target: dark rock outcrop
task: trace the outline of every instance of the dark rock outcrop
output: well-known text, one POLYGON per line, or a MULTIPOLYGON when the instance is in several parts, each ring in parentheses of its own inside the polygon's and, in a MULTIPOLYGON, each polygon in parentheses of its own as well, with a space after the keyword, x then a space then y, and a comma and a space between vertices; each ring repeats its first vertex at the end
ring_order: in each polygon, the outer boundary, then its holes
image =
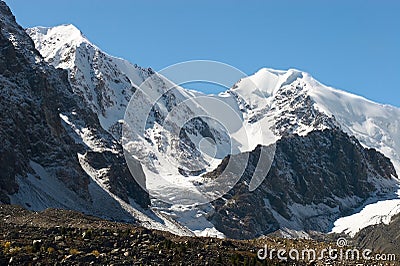
MULTIPOLYGON (((379 181, 391 179, 396 174, 394 168, 389 159, 375 150, 363 148, 358 141, 339 130, 313 131, 306 136, 288 135, 278 141, 272 166, 261 185, 253 192, 249 191, 248 186, 254 169, 257 164, 260 152, 263 147, 259 146, 250 153, 247 168, 240 180, 229 193, 222 198, 213 202, 216 211, 211 215, 210 220, 215 224, 216 228, 229 237, 238 238, 252 238, 284 228, 288 229, 325 232, 329 230, 334 220, 341 216, 351 213, 355 208, 359 207, 369 198, 383 191, 388 192, 392 188, 383 181, 381 186, 379 181)), ((218 176, 223 170, 227 159, 210 176, 218 176)))

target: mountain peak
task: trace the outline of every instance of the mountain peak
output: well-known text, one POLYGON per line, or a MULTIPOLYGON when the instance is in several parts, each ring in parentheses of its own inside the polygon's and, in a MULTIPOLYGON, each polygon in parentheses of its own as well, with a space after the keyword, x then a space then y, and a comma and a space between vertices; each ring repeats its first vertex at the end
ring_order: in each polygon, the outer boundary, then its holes
POLYGON ((41 51, 42 56, 45 58, 54 57, 53 53, 58 50, 63 49, 61 50, 67 49, 73 47, 79 47, 83 43, 93 45, 88 40, 77 27, 71 24, 66 24, 53 27, 37 27, 31 28, 26 30, 36 44, 36 48, 41 51), (56 47, 58 49, 53 49, 56 47))
POLYGON ((297 80, 302 79, 306 77, 311 77, 310 75, 304 72, 300 71, 296 69, 280 70, 276 70, 271 68, 262 68, 253 74, 241 80, 234 86, 234 91, 243 97, 248 99, 256 97, 257 98, 262 97, 260 98, 268 97, 273 95, 281 88, 285 86, 293 83, 297 80))
POLYGON ((56 38, 65 42, 74 40, 79 41, 79 40, 88 42, 88 41, 81 31, 75 26, 72 24, 62 24, 62 25, 51 27, 44 27, 40 26, 28 29, 28 31, 32 31, 47 37, 49 39, 56 38))
POLYGON ((8 18, 12 17, 14 20, 14 17, 10 9, 4 1, 0 1, 0 13, 2 18, 8 17, 8 18))

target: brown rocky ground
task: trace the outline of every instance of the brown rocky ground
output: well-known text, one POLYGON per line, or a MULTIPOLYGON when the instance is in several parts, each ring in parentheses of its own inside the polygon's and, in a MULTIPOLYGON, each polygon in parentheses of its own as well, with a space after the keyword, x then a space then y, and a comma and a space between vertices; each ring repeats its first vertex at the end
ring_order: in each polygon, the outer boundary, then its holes
POLYGON ((132 225, 112 222, 103 220, 72 211, 51 209, 40 212, 32 212, 16 206, 6 205, 0 205, 0 265, 353 265, 357 263, 325 259, 318 262, 306 262, 284 261, 278 260, 275 253, 272 259, 261 260, 257 259, 257 251, 265 245, 272 248, 296 248, 300 249, 309 248, 320 250, 329 246, 334 246, 334 242, 310 240, 292 240, 275 237, 269 237, 252 240, 241 241, 226 239, 179 237, 166 232, 150 230, 132 225))

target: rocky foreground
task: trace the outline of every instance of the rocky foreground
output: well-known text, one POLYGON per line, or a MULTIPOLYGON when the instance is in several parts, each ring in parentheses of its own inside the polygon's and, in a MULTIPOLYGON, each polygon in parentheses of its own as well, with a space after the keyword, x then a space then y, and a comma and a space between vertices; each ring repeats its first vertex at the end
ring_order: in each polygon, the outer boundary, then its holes
POLYGON ((292 240, 273 237, 251 240, 241 241, 226 239, 179 237, 166 232, 146 229, 135 225, 112 222, 103 220, 72 211, 51 209, 40 212, 32 212, 16 206, 6 205, 0 205, 0 265, 328 265, 351 265, 357 263, 335 260, 327 258, 317 262, 301 261, 283 261, 278 259, 275 252, 272 258, 261 259, 257 258, 257 251, 266 245, 270 248, 296 248, 300 249, 309 248, 318 250, 335 244, 329 241, 301 240, 292 240))

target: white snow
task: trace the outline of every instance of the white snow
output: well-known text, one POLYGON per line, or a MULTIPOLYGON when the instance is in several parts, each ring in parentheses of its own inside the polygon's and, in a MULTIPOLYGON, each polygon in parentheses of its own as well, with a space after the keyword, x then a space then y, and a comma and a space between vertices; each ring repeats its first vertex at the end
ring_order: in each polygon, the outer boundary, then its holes
MULTIPOLYGON (((56 27, 51 28, 43 27, 37 27, 30 29, 28 29, 28 33, 31 37, 35 43, 36 48, 38 49, 44 58, 58 58, 59 62, 57 62, 58 66, 64 68, 70 67, 74 62, 73 60, 69 60, 66 56, 59 58, 61 51, 72 46, 78 46, 84 43, 89 43, 88 41, 76 27, 70 24, 67 24, 56 27), (52 47, 52 50, 47 48, 52 47)), ((74 56, 72 53, 70 56, 74 56)))
POLYGON ((395 167, 398 174, 400 173, 400 109, 389 105, 383 105, 375 103, 362 97, 328 87, 323 85, 307 75, 306 79, 310 84, 312 88, 309 93, 316 103, 318 109, 331 116, 333 115, 342 127, 342 129, 350 135, 355 136, 365 147, 374 148, 381 152, 391 159, 395 167))
POLYGON ((212 209, 212 205, 208 203, 200 207, 192 206, 174 205, 167 209, 161 209, 156 213, 161 213, 173 219, 180 224, 186 228, 187 228, 197 236, 211 237, 224 238, 224 234, 218 231, 211 222, 207 220, 207 213, 212 209))
POLYGON ((66 188, 64 183, 52 177, 52 174, 47 172, 41 165, 33 161, 30 161, 30 165, 35 172, 36 175, 28 174, 26 178, 18 177, 17 180, 19 187, 18 192, 10 196, 12 204, 15 204, 27 207, 30 209, 38 210, 42 210, 50 206, 60 208, 71 208, 82 211, 86 211, 88 207, 86 203, 74 193, 66 188))
POLYGON ((116 153, 117 151, 113 149, 105 147, 104 143, 101 142, 101 140, 97 139, 88 127, 81 127, 77 125, 70 121, 69 117, 65 114, 60 113, 59 115, 63 122, 69 127, 73 130, 76 135, 71 136, 74 137, 76 143, 83 143, 94 151, 98 152, 109 151, 116 153))
POLYGON ((136 68, 131 64, 125 60, 108 55, 93 44, 73 25, 63 25, 51 28, 41 27, 37 27, 26 30, 33 40, 36 47, 47 62, 55 67, 68 70, 69 76, 71 80, 71 84, 75 92, 84 97, 88 105, 94 112, 98 114, 99 120, 103 128, 113 134, 112 127, 118 123, 124 116, 125 109, 133 93, 134 87, 138 84, 142 83, 146 77, 147 72, 140 68, 136 68))
MULTIPOLYGON (((168 112, 163 101, 158 104, 161 113, 167 117, 168 122, 162 125, 155 123, 150 127, 143 127, 148 117, 150 100, 162 95, 173 84, 161 78, 153 77, 147 80, 145 85, 141 87, 144 93, 137 99, 135 113, 124 116, 126 108, 136 88, 149 77, 149 72, 124 60, 107 55, 86 39, 78 29, 71 25, 63 25, 58 27, 48 28, 39 27, 27 30, 46 61, 57 67, 67 69, 75 92, 83 96, 87 102, 89 108, 96 112, 102 127, 118 139, 112 127, 126 123, 133 130, 125 146, 141 162, 146 175, 146 185, 150 191, 163 198, 172 200, 187 195, 188 191, 192 191, 191 197, 196 194, 196 182, 202 181, 201 176, 183 177, 176 167, 179 163, 181 150, 169 144, 176 142, 176 129, 193 116, 209 115, 215 117, 229 132, 230 140, 220 134, 215 143, 217 149, 215 158, 204 153, 200 158, 198 164, 208 170, 215 168, 224 156, 252 150, 259 144, 268 145, 276 142, 281 136, 274 130, 277 119, 287 118, 295 133, 305 135, 314 130, 324 129, 324 125, 309 125, 297 117, 289 114, 293 107, 279 92, 283 90, 296 96, 311 97, 317 110, 335 119, 340 127, 350 135, 354 136, 366 147, 375 148, 391 159, 398 174, 400 174, 400 109, 387 105, 380 105, 361 97, 325 86, 314 79, 309 74, 293 69, 282 71, 264 68, 256 73, 237 82, 231 89, 218 95, 207 95, 177 87, 173 95, 182 103, 178 112, 168 112), (298 84, 302 88, 298 91, 294 90, 298 84), (146 94, 153 97, 146 98, 146 94)), ((337 220, 334 230, 348 232, 352 234, 361 228, 379 221, 388 222, 393 215, 398 212, 398 199, 380 201, 367 206, 357 214, 337 220)), ((177 231, 184 230, 165 217, 169 215, 198 235, 209 234, 219 235, 212 226, 204 220, 198 220, 199 229, 189 222, 196 215, 195 211, 177 211, 178 206, 174 205, 158 213, 177 231)), ((94 138, 89 128, 74 124, 69 114, 59 114, 62 119, 77 135, 76 141, 81 141, 95 151, 101 151, 105 149, 99 141, 94 138)), ((326 206, 313 206, 292 206, 298 217, 321 211, 326 206)), ((200 143, 202 137, 198 134, 188 134, 193 143, 200 143)), ((95 176, 102 173, 93 173, 86 168, 87 172, 91 174, 94 183, 103 186, 95 176)), ((209 123, 212 131, 221 132, 221 125, 209 123)), ((134 207, 120 203, 129 212, 135 216, 134 207)), ((191 155, 192 150, 183 155, 191 155)))
MULTIPOLYGON (((160 215, 155 215, 158 213, 144 212, 132 199, 129 205, 125 202, 115 195, 109 191, 109 189, 106 184, 107 179, 104 178, 104 174, 108 169, 105 168, 98 170, 93 169, 85 160, 85 155, 78 154, 79 161, 85 171, 91 178, 91 184, 95 184, 102 189, 102 192, 108 193, 109 197, 116 201, 121 208, 129 215, 127 219, 128 221, 131 216, 143 226, 147 228, 166 231, 179 235, 183 235, 190 236, 191 232, 186 228, 169 220, 168 217, 164 217, 160 215)), ((108 209, 109 204, 110 200, 108 199, 103 206, 102 204, 104 201, 100 201, 102 198, 99 200, 95 193, 92 193, 93 199, 100 207, 104 210, 102 211, 110 214, 114 214, 116 208, 111 206, 112 208, 108 209)))
POLYGON ((362 229, 368 226, 382 223, 386 224, 390 223, 392 217, 400 212, 400 189, 397 193, 398 197, 397 199, 391 199, 379 201, 375 203, 372 203, 366 206, 359 212, 349 216, 338 219, 334 224, 334 226, 331 232, 334 233, 344 233, 348 234, 353 237, 362 229))

